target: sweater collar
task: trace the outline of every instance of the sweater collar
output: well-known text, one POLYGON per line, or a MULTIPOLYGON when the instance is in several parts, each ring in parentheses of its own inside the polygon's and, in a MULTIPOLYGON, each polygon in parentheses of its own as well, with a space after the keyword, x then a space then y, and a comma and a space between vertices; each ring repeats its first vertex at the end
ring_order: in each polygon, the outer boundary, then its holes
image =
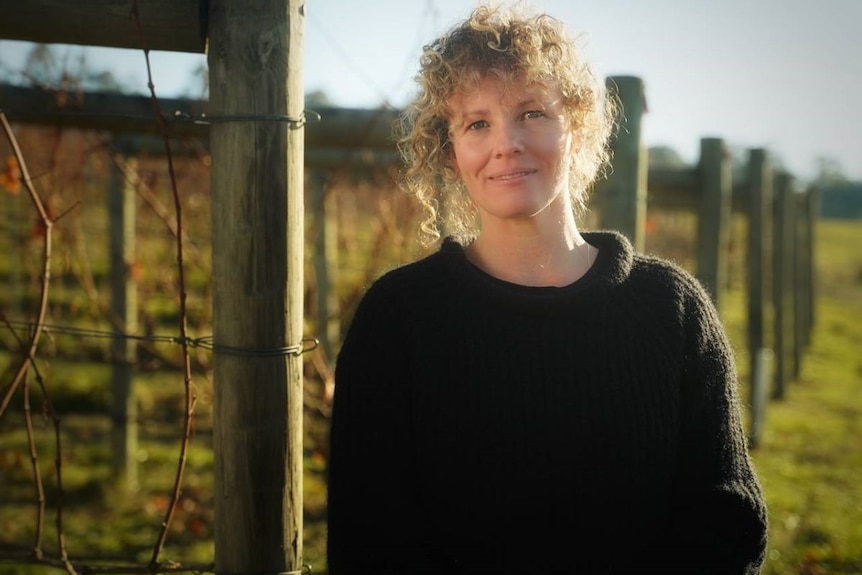
POLYGON ((463 246, 450 237, 445 238, 439 251, 456 269, 457 273, 465 275, 464 279, 475 281, 479 280, 489 284, 495 284, 510 291, 526 295, 533 294, 560 294, 577 291, 612 288, 626 281, 631 272, 634 256, 634 249, 626 236, 614 231, 583 232, 584 239, 598 250, 598 256, 590 270, 581 278, 570 285, 559 287, 537 287, 514 284, 491 276, 474 265, 468 260, 463 246))

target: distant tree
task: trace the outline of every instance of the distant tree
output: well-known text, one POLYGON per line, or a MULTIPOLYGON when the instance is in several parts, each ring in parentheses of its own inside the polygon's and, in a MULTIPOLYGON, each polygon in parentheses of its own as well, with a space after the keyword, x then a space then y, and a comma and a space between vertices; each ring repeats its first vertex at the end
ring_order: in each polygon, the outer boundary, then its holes
POLYGON ((47 44, 34 44, 25 61, 23 68, 20 72, 24 80, 23 84, 68 92, 85 91, 110 92, 124 92, 123 87, 112 72, 107 70, 98 71, 90 69, 85 54, 81 52, 76 53, 71 47, 62 52, 54 46, 47 44))
POLYGON ((817 174, 815 183, 822 187, 837 186, 849 183, 849 180, 844 171, 843 167, 838 160, 828 157, 820 157, 816 160, 817 170, 817 174))
POLYGON ((670 147, 665 145, 657 145, 649 148, 648 152, 649 166, 653 168, 676 169, 681 169, 687 167, 686 163, 682 158, 677 151, 670 147))
POLYGON ((59 66, 57 58, 54 51, 50 45, 46 44, 34 44, 25 61, 23 73, 27 84, 38 86, 44 86, 53 84, 57 80, 59 66))
POLYGON ((116 92, 120 93, 124 91, 122 86, 111 71, 103 71, 101 72, 91 72, 85 73, 82 82, 82 87, 87 91, 110 92, 116 92))
POLYGON ((322 90, 314 90, 305 94, 305 106, 331 107, 332 103, 326 93, 322 90))
MULTIPOLYGON (((748 167, 752 149, 747 147, 736 145, 728 145, 728 152, 730 156, 732 176, 732 181, 737 182, 742 182, 747 180, 748 174, 748 167)), ((770 164, 775 171, 786 171, 786 165, 783 159, 779 155, 767 150, 770 164)))

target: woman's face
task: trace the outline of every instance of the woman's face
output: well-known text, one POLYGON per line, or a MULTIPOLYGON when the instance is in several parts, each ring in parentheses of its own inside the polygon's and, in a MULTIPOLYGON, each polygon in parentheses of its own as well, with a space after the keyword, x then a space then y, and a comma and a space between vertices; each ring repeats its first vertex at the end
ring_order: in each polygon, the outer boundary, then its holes
POLYGON ((528 219, 550 211, 549 206, 568 207, 568 177, 573 140, 564 112, 562 97, 557 86, 526 85, 518 81, 506 81, 488 74, 474 90, 458 93, 449 100, 449 127, 452 144, 453 167, 466 186, 468 192, 479 212, 483 227, 498 221, 528 219))

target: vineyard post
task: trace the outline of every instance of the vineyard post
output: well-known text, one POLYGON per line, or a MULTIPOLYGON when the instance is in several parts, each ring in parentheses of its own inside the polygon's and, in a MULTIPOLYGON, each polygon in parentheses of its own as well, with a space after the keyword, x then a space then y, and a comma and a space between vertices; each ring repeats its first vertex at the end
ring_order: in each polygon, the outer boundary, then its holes
POLYGON ((807 241, 804 247, 806 251, 805 259, 807 280, 807 294, 808 300, 805 305, 806 313, 806 332, 804 341, 806 346, 810 345, 812 334, 816 321, 816 285, 814 269, 814 263, 816 228, 819 215, 819 191, 817 186, 810 185, 806 197, 805 221, 807 241))
POLYGON ((752 422, 750 428, 750 439, 752 446, 757 446, 764 423, 766 404, 772 371, 765 365, 768 357, 770 366, 775 355, 768 350, 766 339, 767 332, 766 327, 770 301, 766 287, 768 274, 766 257, 770 247, 769 222, 771 217, 772 191, 772 172, 766 150, 753 148, 749 153, 747 173, 748 215, 747 253, 748 269, 748 345, 750 364, 750 398, 752 422))
POLYGON ((642 143, 641 122, 646 107, 643 82, 640 78, 631 76, 612 76, 607 79, 608 93, 618 99, 621 106, 618 119, 619 125, 612 140, 613 154, 612 167, 605 182, 600 182, 594 199, 599 209, 602 227, 619 231, 628 237, 637 250, 643 250, 645 243, 645 227, 647 198, 646 190, 648 167, 647 153, 642 143))
POLYGON ((699 171, 700 179, 697 256, 697 276, 710 293, 717 308, 721 310, 722 290, 725 285, 728 241, 730 229, 731 211, 731 195, 732 189, 730 160, 723 140, 716 138, 703 138, 701 142, 699 171))
POLYGON ((123 158, 126 170, 120 169, 119 163, 112 168, 108 198, 108 207, 110 231, 110 276, 111 292, 110 307, 115 336, 112 341, 111 385, 112 393, 112 459, 114 476, 123 482, 129 491, 134 491, 138 484, 136 455, 138 442, 137 412, 133 368, 136 361, 137 347, 135 341, 124 336, 137 333, 138 320, 137 286, 133 273, 135 263, 136 183, 137 160, 133 157, 123 158))
POLYGON ((118 2, 111 0, 80 0, 73 3, 63 0, 28 0, 24 2, 7 1, 0 3, 0 38, 48 44, 54 43, 141 49, 140 36, 136 28, 140 23, 149 49, 198 53, 204 50, 206 22, 201 13, 206 3, 202 0, 136 0, 135 5, 140 17, 137 21, 130 17, 132 1, 118 2))
POLYGON ((813 192, 811 187, 803 193, 799 194, 796 198, 795 247, 794 252, 794 290, 793 288, 795 325, 794 338, 794 375, 798 378, 801 372, 803 357, 803 353, 807 348, 810 342, 810 308, 812 284, 811 246, 812 240, 811 234, 812 228, 811 222, 813 217, 810 198, 813 192))
POLYGON ((784 398, 789 377, 791 373, 793 356, 793 310, 792 306, 793 290, 793 253, 795 225, 794 217, 793 180, 789 174, 782 172, 776 175, 775 182, 773 245, 773 299, 775 312, 774 333, 776 364, 773 398, 778 399, 784 398))
POLYGON ((214 352, 215 566, 216 573, 300 573, 302 565, 302 359, 296 347, 303 339, 303 191, 304 101, 301 68, 305 2, 301 0, 209 0, 210 143, 212 156, 212 220, 214 352))

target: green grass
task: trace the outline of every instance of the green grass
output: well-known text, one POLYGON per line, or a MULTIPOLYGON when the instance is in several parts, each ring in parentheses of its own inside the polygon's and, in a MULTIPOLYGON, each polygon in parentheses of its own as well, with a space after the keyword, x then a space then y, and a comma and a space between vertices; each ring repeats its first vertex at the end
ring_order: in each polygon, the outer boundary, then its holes
POLYGON ((764 575, 862 574, 862 407, 862 357, 859 346, 862 339, 862 259, 858 251, 862 232, 859 222, 824 221, 819 224, 817 235, 818 300, 816 324, 811 347, 805 356, 800 379, 789 386, 785 400, 769 402, 762 442, 753 454, 768 502, 770 517, 770 549, 764 575))

